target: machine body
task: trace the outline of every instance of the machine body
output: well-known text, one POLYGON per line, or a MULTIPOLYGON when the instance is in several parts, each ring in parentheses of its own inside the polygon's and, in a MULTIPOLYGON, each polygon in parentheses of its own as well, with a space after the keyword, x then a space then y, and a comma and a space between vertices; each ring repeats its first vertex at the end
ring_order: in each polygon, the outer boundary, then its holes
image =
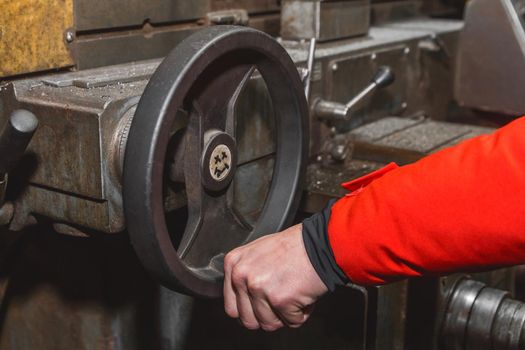
POLYGON ((16 146, 0 137, 0 150, 15 160, 0 169, 0 190, 3 197, 0 209, 0 349, 242 349, 472 349, 488 338, 495 350, 520 346, 523 291, 518 267, 460 276, 403 281, 382 287, 345 289, 321 301, 311 321, 302 329, 271 334, 247 333, 234 321, 225 319, 220 298, 223 256, 230 248, 283 228, 323 208, 328 201, 346 194, 339 184, 371 172, 393 161, 403 165, 472 137, 492 132, 520 110, 517 92, 521 55, 505 55, 508 64, 498 64, 499 41, 515 53, 525 40, 520 0, 471 0, 463 16, 463 1, 417 0, 412 1, 310 0, 87 1, 70 0, 30 6, 21 0, 0 15, 2 57, 10 61, 0 65, 0 130, 9 130, 17 110, 38 120, 16 146), (449 315, 482 313, 491 309, 492 323, 457 324, 449 315), (51 46, 31 45, 31 30, 39 30, 51 46), (45 13, 62 19, 46 30, 45 13), (475 288, 475 303, 461 304, 475 288), (498 13, 485 25, 482 13, 498 13), (34 28, 22 26, 31 16, 34 28))

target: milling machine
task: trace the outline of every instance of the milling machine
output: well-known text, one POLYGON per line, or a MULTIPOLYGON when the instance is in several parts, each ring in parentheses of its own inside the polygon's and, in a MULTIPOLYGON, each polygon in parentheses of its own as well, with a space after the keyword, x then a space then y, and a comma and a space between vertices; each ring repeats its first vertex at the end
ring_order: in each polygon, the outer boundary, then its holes
POLYGON ((311 320, 302 329, 288 329, 270 334, 246 331, 224 315, 221 299, 223 254, 239 245, 297 222, 346 192, 338 185, 394 162, 403 165, 472 137, 489 133, 525 111, 520 89, 525 80, 525 0, 394 0, 110 0, 19 0, 0 4, 0 310, 0 349, 477 349, 518 349, 525 345, 525 277, 520 267, 467 275, 417 279, 374 288, 346 288, 322 299, 311 320))

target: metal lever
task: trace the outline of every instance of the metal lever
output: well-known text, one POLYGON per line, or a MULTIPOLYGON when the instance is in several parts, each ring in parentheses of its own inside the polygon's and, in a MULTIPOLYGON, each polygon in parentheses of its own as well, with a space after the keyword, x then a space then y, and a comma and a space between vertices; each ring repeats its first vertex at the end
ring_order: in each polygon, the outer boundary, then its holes
POLYGON ((320 99, 315 102, 314 109, 315 114, 320 118, 330 120, 341 120, 348 121, 351 117, 351 112, 355 110, 357 105, 378 90, 391 85, 395 80, 395 75, 391 68, 387 66, 381 66, 376 73, 371 81, 366 87, 347 103, 345 104, 320 99))
POLYGON ((4 197, 7 184, 7 175, 16 165, 24 153, 38 125, 38 120, 34 114, 26 110, 15 110, 11 115, 7 123, 0 134, 0 208, 4 203, 4 197))
POLYGON ((307 62, 307 75, 305 78, 305 83, 304 81, 305 89, 305 93, 307 101, 310 99, 311 83, 313 73, 316 47, 316 38, 311 38, 310 40, 308 57, 307 62))

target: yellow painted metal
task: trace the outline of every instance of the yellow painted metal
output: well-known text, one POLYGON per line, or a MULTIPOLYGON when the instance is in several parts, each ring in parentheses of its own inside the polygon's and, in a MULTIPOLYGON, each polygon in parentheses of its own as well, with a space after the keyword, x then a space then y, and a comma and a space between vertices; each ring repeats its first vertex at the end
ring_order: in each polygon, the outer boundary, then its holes
POLYGON ((67 47, 65 36, 66 30, 73 27, 74 22, 73 15, 73 0, 0 0, 0 78, 13 75, 69 66, 73 64, 73 59, 67 47))

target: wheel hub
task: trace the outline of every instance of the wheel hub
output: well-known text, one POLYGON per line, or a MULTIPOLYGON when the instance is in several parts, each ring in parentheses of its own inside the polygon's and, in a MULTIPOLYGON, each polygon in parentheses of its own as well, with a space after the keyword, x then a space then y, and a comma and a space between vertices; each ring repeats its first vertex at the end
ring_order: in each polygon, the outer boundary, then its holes
POLYGON ((203 153, 202 162, 203 186, 210 191, 219 191, 225 189, 231 182, 235 173, 237 153, 234 139, 226 133, 219 130, 210 130, 205 133, 205 140, 207 140, 203 153))

